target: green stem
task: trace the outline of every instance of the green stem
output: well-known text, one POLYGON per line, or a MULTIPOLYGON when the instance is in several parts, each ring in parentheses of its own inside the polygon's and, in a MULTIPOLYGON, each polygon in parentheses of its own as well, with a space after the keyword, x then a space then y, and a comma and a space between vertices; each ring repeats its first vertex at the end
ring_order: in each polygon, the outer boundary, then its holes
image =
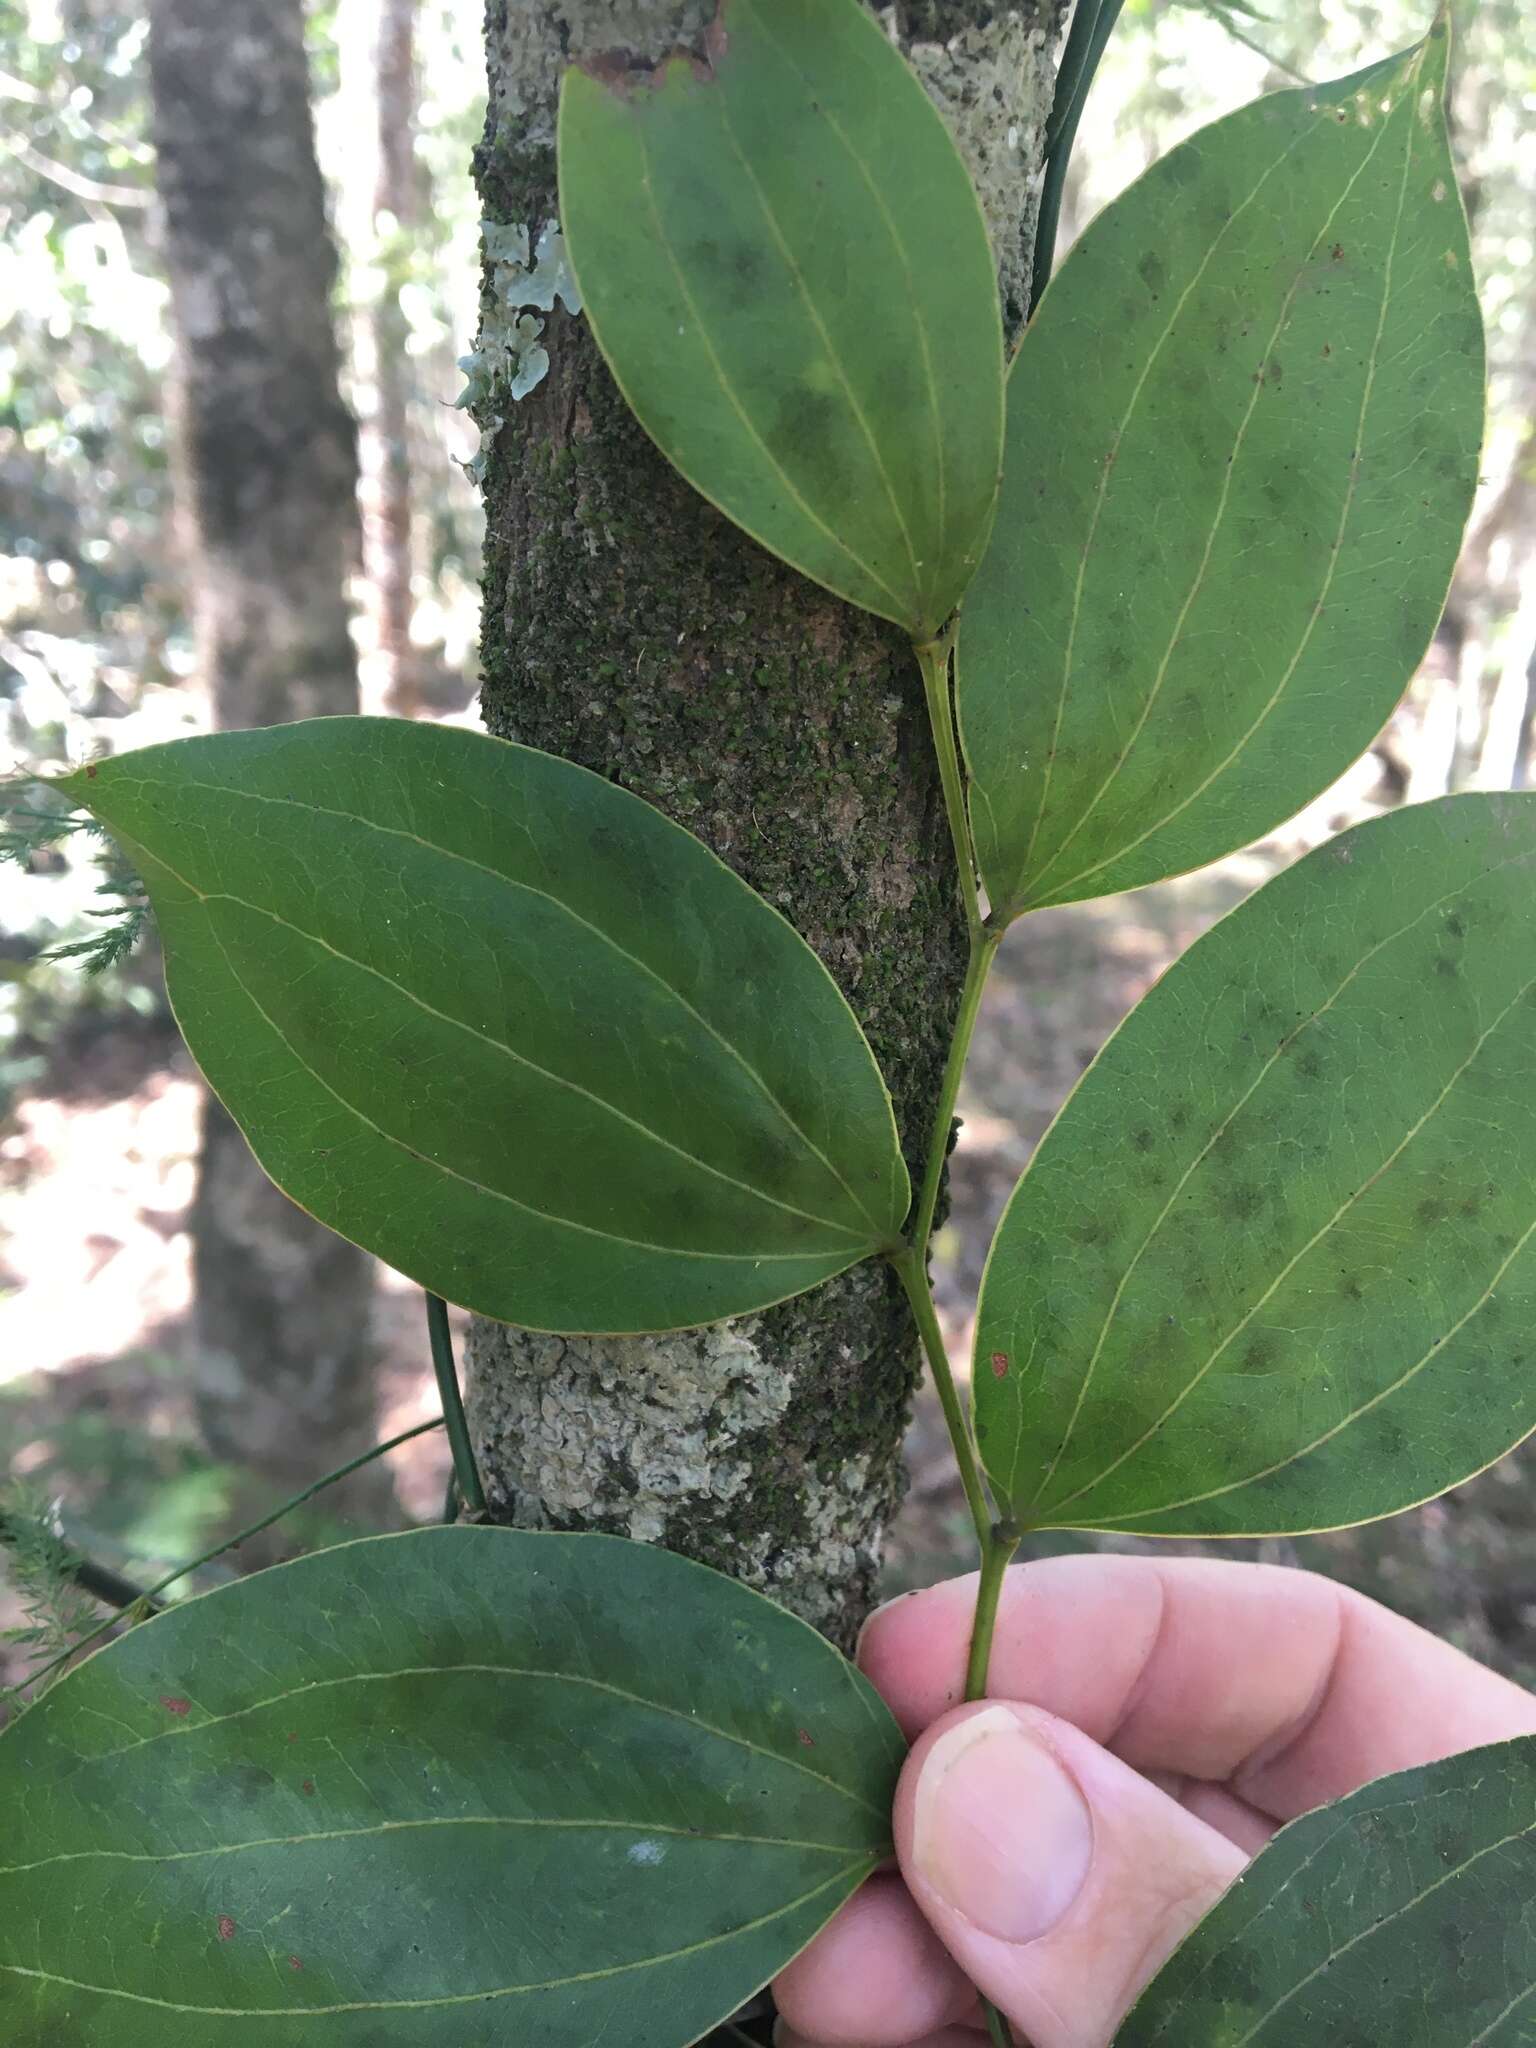
MULTIPOLYGON (((1013 1523, 1004 1520, 991 1527, 982 1548, 980 1576, 968 1658, 964 1695, 966 1703, 987 1697, 989 1664, 1001 1591, 1009 1564, 1021 1540, 1019 1532, 1013 1523)), ((982 2007, 993 2048, 1016 2048, 1007 2019, 984 1997, 982 2007)))
POLYGON ((484 1515, 486 1504, 464 1409, 454 1354, 446 1301, 429 1291, 425 1295, 432 1362, 443 1407, 443 1419, 448 1436, 459 1497, 464 1509, 472 1515, 484 1515))
POLYGON ((1047 131, 1048 152, 1036 225, 1029 310, 1033 314, 1052 271, 1065 180, 1077 129, 1097 67, 1124 0, 1079 0, 1059 74, 1047 131))
POLYGON ((1103 0, 1077 0, 1059 65, 1043 142, 1043 153, 1047 158, 1054 151, 1066 119, 1078 96, 1078 90, 1092 47, 1095 28, 1103 0))
MULTIPOLYGON (((994 1524, 978 1449, 947 1358, 928 1273, 929 1246, 948 1156, 955 1109, 981 1001, 1003 933, 989 928, 983 917, 949 682, 949 666, 956 628, 953 623, 935 641, 916 647, 964 904, 969 945, 967 968, 935 1111, 914 1219, 906 1248, 892 1260, 911 1306, 944 1416, 980 1553, 981 1577, 968 1664, 966 1699, 982 1697, 1003 1573, 1020 1539, 1012 1524, 994 1524)), ((1015 2048, 1007 2020, 984 1998, 982 2008, 994 2048, 1015 2048)), ((1120 0, 1103 0, 1117 12, 1120 0)))
POLYGON ((1021 1541, 1021 1534, 1013 1523, 1004 1520, 991 1527, 982 1550, 980 1579, 967 1667, 964 1700, 969 1703, 986 1697, 990 1657, 1000 1596, 1007 1569, 1021 1541))
POLYGON ((973 940, 983 927, 977 881, 949 682, 949 662, 955 631, 953 624, 934 641, 914 646, 919 664, 966 915, 967 929, 973 940))
POLYGON ((951 1130, 961 1082, 984 990, 1003 935, 980 925, 972 931, 967 969, 932 1125, 923 1178, 910 1238, 911 1247, 926 1258, 950 1148, 951 1130))
POLYGON ((937 1390, 979 1546, 984 1551, 991 1537, 992 1517, 960 1399, 948 1361, 928 1279, 925 1253, 912 1247, 891 1261, 908 1297, 937 1390))
MULTIPOLYGON (((408 1428, 331 1471, 257 1521, 245 1527, 193 1559, 181 1565, 144 1592, 144 1600, 153 1601, 170 1586, 263 1531, 326 1488, 410 1440, 443 1425, 445 1418, 441 1415, 408 1428)), ((118 1622, 114 1615, 29 1676, 21 1683, 30 1688, 112 1629, 118 1622)))
POLYGON ((989 2001, 982 1999, 982 2006, 988 2027, 988 2037, 994 2048, 1016 2048, 1007 2020, 989 2001))

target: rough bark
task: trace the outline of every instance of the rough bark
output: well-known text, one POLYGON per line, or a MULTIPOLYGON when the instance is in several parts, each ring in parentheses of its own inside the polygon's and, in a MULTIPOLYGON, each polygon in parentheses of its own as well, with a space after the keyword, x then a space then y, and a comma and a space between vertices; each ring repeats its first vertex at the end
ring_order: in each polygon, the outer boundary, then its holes
MULTIPOLYGON (((863 1023, 889 1081, 910 1159, 922 1151, 964 956, 953 868, 913 660, 900 635, 816 590, 740 535, 668 469, 626 413, 583 322, 556 311, 546 329, 551 372, 509 415, 489 454, 483 648, 485 720, 493 731, 563 754, 612 776, 685 823, 793 920, 825 960, 863 1023)), ((909 1316, 885 1269, 869 1264, 807 1298, 712 1330, 644 1340, 549 1339, 479 1322, 471 1340, 473 1420, 496 1515, 527 1526, 597 1527, 667 1544, 769 1590, 842 1642, 851 1638, 872 1596, 882 1530, 900 1495, 901 1443, 917 1362, 909 1316)), ((966 150, 987 204, 1010 329, 1022 318, 1041 130, 1049 101, 1056 1, 927 0, 899 11, 909 54, 966 150)), ((536 231, 558 215, 552 143, 557 79, 569 59, 618 45, 645 61, 699 35, 712 8, 702 0, 488 0, 490 113, 477 168, 486 216, 536 231)))
MULTIPOLYGON (((335 269, 312 130, 300 0, 153 0, 149 46, 162 233, 177 350, 174 406, 183 527, 201 663, 218 725, 244 727, 358 708, 357 681, 343 590, 358 549, 354 431, 340 398, 330 296, 335 269)), ((272 1480, 311 1470, 321 1448, 358 1446, 371 1429, 375 1361, 370 1331, 371 1261, 292 1206, 265 1178, 219 1104, 208 1101, 193 1216, 198 1411, 212 1450, 272 1480)))

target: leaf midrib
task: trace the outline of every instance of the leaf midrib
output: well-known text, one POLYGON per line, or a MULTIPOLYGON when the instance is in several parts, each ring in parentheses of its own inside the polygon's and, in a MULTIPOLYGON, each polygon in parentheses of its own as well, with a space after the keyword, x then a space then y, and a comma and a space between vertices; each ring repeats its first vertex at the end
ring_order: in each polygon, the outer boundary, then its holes
MULTIPOLYGON (((1147 1509, 1133 1511, 1106 1519, 1104 1527, 1117 1529, 1155 1515, 1169 1514, 1257 1485, 1311 1455, 1384 1402, 1396 1396, 1407 1385, 1488 1305, 1504 1276, 1536 1235, 1536 1220, 1532 1220, 1495 1271, 1492 1280, 1468 1310, 1426 1349, 1423 1355, 1389 1384, 1316 1438, 1270 1466, 1199 1495, 1147 1509)), ((1408 1502, 1404 1506, 1418 1506, 1424 1502, 1408 1502)))
POLYGON ((361 1125, 420 1164, 480 1193, 506 1204, 551 1226, 672 1258, 740 1264, 811 1263, 844 1256, 841 1249, 790 1253, 759 1251, 719 1252, 665 1245, 632 1237, 543 1210, 430 1156, 378 1124, 315 1069, 301 1055, 238 972, 211 919, 207 926, 233 982, 270 1030, 293 1063, 361 1125))
MULTIPOLYGON (((885 192, 834 113, 817 98, 817 89, 796 58, 773 33, 764 8, 748 0, 757 33, 776 53, 817 107, 818 114, 849 159, 883 223, 903 273, 923 371, 933 443, 939 565, 928 581, 927 594, 931 600, 936 579, 948 561, 947 457, 942 413, 934 370, 930 339, 909 251, 885 192)), ((907 541, 909 558, 916 573, 911 541, 883 462, 870 442, 907 541)))
POLYGON ((863 1855, 816 1886, 755 1919, 706 1939, 651 1957, 527 1984, 496 1986, 429 1999, 359 2001, 282 2009, 202 2006, 166 2000, 112 1986, 99 1985, 16 1964, 0 1962, 0 1971, 72 1990, 173 2012, 212 2018, 259 2018, 270 2024, 329 2017, 352 2012, 413 2012, 472 2005, 615 1978, 676 1962, 745 1937, 809 1905, 815 1899, 859 1872, 874 1868, 874 1858, 863 1855))
POLYGON ((0 1878, 23 1875, 65 1864, 87 1861, 105 1861, 161 1865, 240 1855, 252 1851, 302 1847, 312 1844, 373 1838, 394 1833, 465 1827, 628 1833, 647 1838, 657 1835, 679 1840, 742 1844, 757 1848, 781 1848, 847 1858, 849 1845, 716 1830, 636 1819, 460 1814, 442 1814, 211 1845, 201 1848, 155 1852, 139 1852, 102 1848, 61 1852, 23 1864, 0 1867, 0 1878))
POLYGON ((1246 2048, 1271 2019, 1344 1955, 1372 1940, 1386 1929, 1414 1912, 1436 1893, 1461 1877, 1483 1859, 1531 1836, 1536 1830, 1536 1820, 1493 1842, 1485 1845, 1436 1878, 1412 1898, 1385 1914, 1335 1949, 1309 1972, 1294 1984, 1249 2027, 1248 2031, 1232 2041, 1231 2048, 1246 2048))
POLYGON ((863 1233, 778 1198, 697 1156, 592 1090, 541 1065, 509 1044, 459 1017, 440 1010, 399 980, 271 909, 228 891, 199 892, 188 882, 202 904, 229 903, 263 918, 330 954, 336 961, 376 978, 428 1016, 470 1036, 551 1084, 587 1101, 655 1144, 705 1173, 773 1207, 863 1244, 868 1241, 863 1233))
POLYGON ((168 1740, 185 1740, 298 1698, 351 1685, 389 1682, 397 1679, 476 1675, 566 1684, 597 1692, 662 1716, 811 1779, 852 1804, 862 1807, 885 1826, 889 1817, 871 1801, 796 1757, 787 1755, 701 1719, 696 1711, 678 1708, 589 1675, 533 1666, 512 1666, 468 1660, 464 1663, 403 1666, 388 1670, 343 1672, 332 1677, 310 1680, 241 1707, 197 1721, 183 1719, 115 1749, 80 1755, 80 1764, 96 1766, 168 1740))
MULTIPOLYGON (((1339 982, 1329 997, 1284 1035, 1180 1176, 1116 1285, 1062 1439, 1028 1505, 1032 1506, 1040 1499, 1065 1454, 1077 1426, 1127 1285, 1193 1177, 1284 1055, 1334 1007, 1353 982, 1378 955, 1401 940, 1442 909, 1509 868, 1531 860, 1530 854, 1516 854, 1482 869, 1476 876, 1434 899, 1404 924, 1369 948, 1339 982)), ((1019 1441, 1010 1471, 1010 1494, 1016 1493, 1018 1461, 1023 1449, 1019 1441)), ((1030 1186, 1028 1173, 1020 1183, 1014 1199, 1022 1197, 1030 1186)), ((1006 1211, 999 1237, 1007 1221, 1006 1211)))
MULTIPOLYGON (((1387 317, 1392 303, 1394 269, 1402 232, 1409 173, 1414 163, 1416 130, 1410 97, 1407 141, 1396 216, 1387 252, 1381 305, 1375 337, 1368 357, 1360 407, 1357 416, 1348 483, 1320 591, 1311 610, 1296 649, 1271 695, 1226 757, 1174 807, 1115 850, 1034 900, 1033 908, 1059 902, 1071 891, 1126 857, 1170 825, 1232 768, 1276 709, 1293 682, 1332 592, 1358 490, 1366 422, 1373 396, 1387 317)), ((1391 116, 1385 116, 1378 139, 1336 203, 1327 225, 1314 244, 1312 256, 1331 231, 1333 220, 1387 136, 1391 116)), ((1201 583, 1197 579, 1163 663, 1166 668, 1201 583)), ((1086 811, 1036 881, 1041 882, 1087 817, 1086 811)), ((1124 763, 1130 741, 1099 794, 1104 794, 1124 763)), ((1225 510, 1233 470, 1227 471, 1217 524, 1225 510)), ((1256 386, 1244 424, 1244 433, 1264 387, 1256 386)), ((1214 525, 1201 570, 1202 578, 1217 536, 1214 525)), ((1300 281, 1299 272, 1285 303, 1287 313, 1300 281)), ((1266 359, 1280 331, 1277 325, 1266 359)))
MULTIPOLYGON (((1119 450, 1134 418, 1144 390, 1187 305, 1231 230, 1296 149, 1300 148, 1310 131, 1304 131, 1290 141, 1228 218, 1210 244, 1195 273, 1172 310, 1165 327, 1144 363, 1113 441, 1101 465, 1099 485, 1079 561, 1066 640, 1063 647, 1062 674, 1050 744, 1047 748, 1039 803, 1026 847, 1018 868, 1018 881, 1022 884, 1028 876, 1039 832, 1048 808, 1055 761, 1071 685, 1076 641, 1089 562, 1093 556, 1098 528, 1119 450)), ((1021 346, 1009 373, 1010 397, 1013 379, 1029 361, 1027 349, 1021 346)))
MULTIPOLYGON (((1052 1506, 1055 1515, 1090 1493, 1154 1441, 1171 1418, 1195 1392, 1232 1343, 1238 1338, 1295 1270, 1381 1180, 1426 1129, 1508 1016, 1536 987, 1535 978, 1522 986, 1478 1037, 1472 1047, 1419 1118, 1411 1124, 1386 1158, 1343 1199, 1323 1224, 1296 1250, 1151 1425, 1094 1478, 1052 1506)), ((1369 1409, 1368 1402, 1337 1427, 1346 1427, 1369 1409)), ((1421 1365, 1454 1333, 1454 1329, 1425 1355, 1421 1365)), ((1164 1509, 1136 1511, 1138 1517, 1164 1509)), ((1476 1306, 1481 1307, 1489 1297, 1486 1291, 1476 1306)), ((1500 1277, 1510 1262, 1509 1258, 1499 1269, 1500 1277)), ((1255 1482, 1249 1479, 1233 1483, 1238 1486, 1255 1482)), ((1178 1501, 1173 1508, 1195 1503, 1178 1501)))
MULTIPOLYGON (((864 576, 875 590, 882 592, 894 610, 870 606, 899 625, 910 626, 912 609, 882 576, 833 530, 803 495, 782 463, 773 453, 725 370, 662 222, 654 188, 652 162, 642 125, 635 128, 642 164, 642 183, 656 241, 667 261, 676 286, 720 388, 762 458, 808 523, 864 576)), ((737 511, 718 504, 718 508, 772 553, 780 554, 775 545, 737 511)), ((702 493, 713 503, 718 502, 707 492, 702 493)))
MULTIPOLYGON (((613 935, 591 921, 557 895, 451 847, 424 838, 419 834, 357 814, 313 802, 183 777, 168 786, 142 776, 119 778, 143 788, 195 789, 229 801, 264 803, 324 817, 406 842, 550 904, 666 992, 739 1067, 800 1142, 844 1190, 879 1240, 886 1235, 852 1186, 789 1111, 763 1075, 731 1040, 712 1023, 675 984, 644 958, 627 950, 613 935)), ((163 867, 195 895, 203 894, 159 853, 153 855, 163 867)), ((847 1004, 833 983, 839 1001, 847 1004)), ((682 830, 663 819, 672 830, 682 830)))

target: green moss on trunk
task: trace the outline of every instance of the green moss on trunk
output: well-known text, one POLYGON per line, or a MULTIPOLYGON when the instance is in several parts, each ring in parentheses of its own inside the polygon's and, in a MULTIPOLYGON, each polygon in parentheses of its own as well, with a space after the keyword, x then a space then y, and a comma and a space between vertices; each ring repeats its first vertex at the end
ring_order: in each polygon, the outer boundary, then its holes
MULTIPOLYGON (((742 536, 668 468, 631 418, 582 322, 557 309, 546 328, 550 375, 507 414, 487 457, 482 711, 490 730, 580 761, 649 799, 698 835, 795 923, 827 964, 865 1028, 891 1089, 910 1163, 919 1166, 965 958, 955 876, 915 663, 901 634, 815 589, 742 536)), ((673 1340, 546 1340, 481 1326, 473 1340, 472 1401, 496 1509, 519 1522, 605 1527, 652 1537, 766 1587, 846 1641, 872 1596, 880 1532, 900 1493, 900 1444, 917 1361, 908 1312, 885 1271, 867 1267, 805 1298, 734 1325, 723 1349, 692 1334, 673 1340), (657 1467, 655 1415, 677 1398, 690 1484, 680 1492, 657 1467), (624 1389, 630 1368, 640 1382, 626 1423, 624 1389)), ((548 46, 517 0, 491 0, 493 118, 476 167, 487 217, 536 227, 556 216, 548 46)), ((570 48, 578 6, 534 8, 570 48)), ((1035 135, 1016 141, 1020 214, 1035 135)), ((689 18, 678 5, 650 10, 673 18, 662 48, 689 18)), ((949 11, 978 21, 1002 10, 954 5, 949 11)))

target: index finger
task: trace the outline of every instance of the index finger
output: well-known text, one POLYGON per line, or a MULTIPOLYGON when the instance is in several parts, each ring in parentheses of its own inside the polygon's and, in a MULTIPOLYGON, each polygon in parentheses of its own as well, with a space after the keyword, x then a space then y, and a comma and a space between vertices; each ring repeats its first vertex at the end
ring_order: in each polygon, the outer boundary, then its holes
MULTIPOLYGON (((1282 1821, 1342 1795, 1367 1780, 1488 1742, 1536 1731, 1536 1699, 1363 1595, 1314 1574, 1282 1567, 1217 1560, 1083 1555, 1014 1566, 1006 1577, 994 1638, 988 1695, 1038 1706, 1068 1721, 1136 1767, 1225 1783, 1260 1811, 1282 1821)), ((961 1699, 977 1579, 972 1575, 896 1600, 871 1617, 858 1659, 911 1737, 961 1699)))

